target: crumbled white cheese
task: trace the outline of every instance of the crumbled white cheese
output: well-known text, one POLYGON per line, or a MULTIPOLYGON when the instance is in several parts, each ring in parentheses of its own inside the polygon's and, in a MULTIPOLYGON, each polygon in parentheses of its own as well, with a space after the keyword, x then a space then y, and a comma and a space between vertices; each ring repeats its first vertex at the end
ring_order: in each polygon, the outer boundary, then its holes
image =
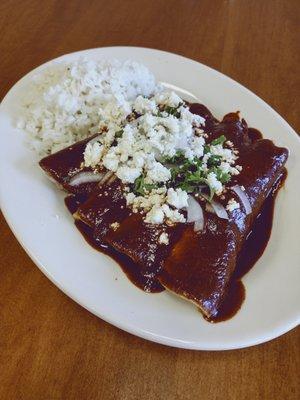
POLYGON ((122 166, 117 170, 116 174, 117 176, 122 182, 127 183, 134 183, 134 182, 141 174, 141 169, 139 168, 135 168, 126 166, 122 166))
POLYGON ((240 204, 237 202, 232 198, 228 201, 227 207, 226 205, 226 210, 231 211, 235 210, 236 209, 240 208, 240 204))
POLYGON ((233 175, 238 175, 240 173, 240 169, 237 167, 239 167, 238 165, 235 167, 231 167, 230 170, 230 174, 233 175))
POLYGON ((149 171, 148 169, 147 178, 149 182, 164 182, 168 181, 171 177, 171 174, 169 169, 164 166, 159 162, 153 162, 152 167, 149 171))
POLYGON ((163 212, 161 207, 155 206, 153 206, 151 210, 147 213, 145 220, 146 223, 156 224, 160 224, 163 223, 164 219, 164 212, 163 212))
POLYGON ((148 211, 154 206, 160 207, 161 205, 165 203, 166 199, 166 190, 164 187, 156 189, 151 190, 151 191, 148 196, 135 196, 134 193, 132 197, 131 193, 129 193, 125 196, 126 198, 127 204, 131 204, 133 209, 133 210, 137 211, 140 209, 144 209, 142 210, 148 211))
MULTIPOLYGON (((179 109, 183 118, 186 120, 190 121, 189 122, 197 127, 198 127, 205 124, 205 119, 202 117, 196 114, 191 113, 187 107, 181 106, 179 109)), ((198 128, 197 129, 195 133, 203 133, 204 131, 198 128)))
POLYGON ((231 165, 227 162, 222 161, 220 165, 220 169, 221 169, 223 173, 229 173, 230 169, 231 169, 231 165))
POLYGON ((134 193, 132 192, 128 192, 130 193, 127 193, 125 197, 126 199, 126 204, 129 205, 133 204, 134 201, 136 197, 134 193))
POLYGON ((113 222, 115 223, 111 223, 110 226, 115 232, 120 226, 120 223, 118 222, 113 222))
POLYGON ((172 135, 175 135, 179 133, 180 125, 179 120, 173 116, 171 115, 170 115, 166 117, 160 117, 159 121, 158 122, 163 126, 170 132, 172 132, 172 135))
POLYGON ((224 143, 230 148, 232 148, 234 145, 232 141, 229 140, 224 143))
POLYGON ((210 172, 207 176, 207 180, 208 184, 216 193, 216 194, 220 194, 222 192, 223 188, 222 184, 217 178, 215 173, 214 172, 210 172))
POLYGON ((230 163, 222 161, 219 168, 220 168, 223 173, 228 173, 232 175, 238 175, 239 173, 239 169, 236 167, 240 167, 238 166, 233 167, 230 163))
POLYGON ((141 151, 137 151, 139 152, 134 153, 132 157, 132 164, 136 166, 138 168, 143 168, 143 167, 145 163, 146 158, 143 152, 141 151))
MULTIPOLYGON (((120 128, 117 126, 111 126, 111 124, 109 124, 110 128, 106 131, 105 130, 101 136, 101 141, 103 145, 107 148, 109 148, 109 146, 111 146, 114 141, 116 131, 120 128)), ((105 128, 104 126, 103 129, 105 128)))
POLYGON ((227 162, 230 164, 234 163, 237 158, 237 157, 232 150, 224 148, 223 148, 221 144, 217 144, 219 145, 214 145, 210 146, 210 153, 213 155, 217 155, 222 157, 222 160, 227 162))
POLYGON ((107 127, 112 130, 116 129, 121 123, 124 118, 132 111, 130 103, 127 101, 122 101, 122 104, 119 103, 118 100, 114 100, 109 102, 100 108, 98 112, 100 119, 100 128, 107 127))
POLYGON ((199 137, 195 136, 192 141, 191 146, 191 147, 193 151, 193 156, 196 157, 201 157, 203 156, 205 141, 203 137, 199 137))
POLYGON ((167 204, 163 204, 161 207, 168 221, 169 221, 172 223, 183 223, 187 220, 186 219, 183 214, 182 214, 176 209, 174 210, 170 208, 167 204))
POLYGON ((195 134, 199 136, 202 136, 203 138, 208 137, 207 133, 206 135, 203 129, 199 128, 195 128, 195 134))
POLYGON ((133 105, 133 109, 138 113, 142 114, 146 112, 150 112, 154 113, 157 112, 157 105, 155 101, 154 100, 150 100, 142 96, 138 96, 134 102, 133 105))
POLYGON ((182 209, 183 208, 188 207, 188 195, 186 191, 184 191, 180 188, 178 188, 174 190, 173 188, 169 188, 167 192, 167 202, 171 205, 178 209, 182 209))
POLYGON ((181 102, 182 104, 182 100, 175 92, 171 91, 169 92, 165 92, 159 93, 155 95, 155 99, 158 104, 166 105, 172 107, 178 107, 181 102))
POLYGON ((99 142, 91 143, 91 142, 86 145, 86 147, 84 153, 84 160, 85 166, 94 168, 100 162, 103 152, 104 148, 103 144, 102 146, 99 142))
POLYGON ((202 161, 202 167, 205 172, 207 172, 208 169, 207 164, 209 159, 211 155, 209 152, 203 156, 202 161))
MULTIPOLYGON (((200 168, 200 174, 204 173, 205 183, 218 195, 222 195, 226 189, 216 175, 220 173, 235 175, 239 173, 239 169, 235 162, 238 157, 235 149, 224 148, 223 143, 214 145, 206 145, 203 127, 205 119, 197 115, 192 114, 179 96, 173 92, 163 91, 148 98, 139 96, 133 101, 120 107, 112 104, 107 106, 102 112, 102 121, 107 121, 107 127, 103 126, 103 134, 98 137, 96 146, 93 141, 86 150, 85 166, 98 164, 114 172, 123 184, 127 184, 124 194, 127 206, 135 213, 139 212, 145 215, 145 222, 155 224, 165 223, 170 224, 181 223, 187 221, 182 210, 188 207, 188 193, 180 188, 170 186, 171 174, 174 170, 172 157, 185 157, 191 165, 195 165, 195 171, 200 168), (211 171, 212 165, 217 162, 218 171, 211 171), (131 114, 126 116, 125 109, 131 114), (132 113, 133 109, 137 114, 132 113)), ((181 180, 185 177, 175 171, 181 180)), ((190 171, 192 178, 194 172, 190 171)))
POLYGON ((168 245, 169 243, 169 237, 167 233, 165 232, 163 232, 159 237, 158 241, 160 245, 161 244, 168 245))
POLYGON ((111 171, 116 172, 118 168, 119 163, 119 159, 115 153, 114 151, 109 151, 103 158, 102 162, 105 168, 106 168, 111 171))
POLYGON ((160 104, 171 107, 177 107, 184 102, 175 92, 162 92, 149 99, 139 96, 135 100, 131 107, 142 114, 139 118, 131 122, 125 121, 124 106, 121 111, 115 104, 107 104, 105 108, 101 110, 103 123, 107 123, 108 129, 100 138, 101 144, 95 145, 95 155, 91 162, 91 149, 87 146, 85 161, 85 166, 93 166, 97 163, 102 163, 104 167, 116 173, 123 183, 133 183, 143 172, 145 176, 145 183, 164 183, 171 179, 170 170, 158 161, 163 156, 174 156, 177 150, 182 150, 189 159, 202 156, 205 142, 204 138, 194 135, 195 126, 204 123, 204 119, 191 113, 186 106, 180 106, 180 116, 176 117, 165 112, 158 114, 160 104))

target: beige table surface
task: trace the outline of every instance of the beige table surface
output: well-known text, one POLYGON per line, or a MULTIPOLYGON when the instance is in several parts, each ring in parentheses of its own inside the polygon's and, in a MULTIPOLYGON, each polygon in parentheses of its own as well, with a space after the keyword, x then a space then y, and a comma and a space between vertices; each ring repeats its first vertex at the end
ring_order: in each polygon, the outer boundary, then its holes
MULTIPOLYGON (((159 399, 168 400, 195 399, 199 400, 212 399, 299 399, 299 328, 271 342, 251 348, 226 352, 197 352, 175 349, 148 342, 121 331, 90 314, 57 289, 35 266, 19 245, 1 215, 0 227, 0 399, 34 400, 77 399, 159 399)), ((298 131, 300 127, 299 107, 300 97, 299 67, 300 63, 300 2, 296 0, 219 0, 162 0, 102 1, 0 0, 0 93, 1 99, 16 81, 33 68, 50 59, 69 52, 94 47, 117 45, 142 46, 161 49, 181 54, 199 61, 219 70, 240 82, 260 96, 279 112, 298 131)))

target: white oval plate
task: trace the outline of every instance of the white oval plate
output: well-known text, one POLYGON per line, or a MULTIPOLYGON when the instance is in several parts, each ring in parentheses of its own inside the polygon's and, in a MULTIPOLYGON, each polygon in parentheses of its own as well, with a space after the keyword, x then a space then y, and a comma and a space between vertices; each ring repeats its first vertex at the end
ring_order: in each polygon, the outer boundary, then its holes
POLYGON ((0 194, 2 210, 13 232, 28 254, 47 277, 69 296, 88 310, 117 327, 146 339, 168 345, 190 349, 219 350, 240 348, 264 342, 283 334, 297 325, 300 319, 299 279, 300 275, 299 217, 300 141, 290 126, 271 108, 254 94, 231 79, 204 65, 180 56, 156 50, 128 47, 113 47, 87 50, 63 56, 56 60, 69 61, 82 56, 94 59, 100 58, 125 60, 132 59, 147 65, 160 81, 191 93, 209 108, 220 119, 227 112, 239 110, 248 123, 262 131, 265 137, 273 140, 276 144, 291 149, 288 164, 288 178, 277 199, 272 236, 266 251, 256 265, 243 279, 246 289, 246 300, 235 317, 225 322, 213 325, 205 321, 194 306, 167 292, 159 294, 146 294, 130 283, 117 264, 108 257, 99 253, 87 245, 78 231, 74 227, 72 218, 64 206, 63 195, 46 177, 37 164, 37 159, 24 143, 24 135, 14 128, 14 120, 18 117, 21 96, 35 73, 50 63, 45 64, 26 75, 11 89, 2 102, 0 109, 0 194))

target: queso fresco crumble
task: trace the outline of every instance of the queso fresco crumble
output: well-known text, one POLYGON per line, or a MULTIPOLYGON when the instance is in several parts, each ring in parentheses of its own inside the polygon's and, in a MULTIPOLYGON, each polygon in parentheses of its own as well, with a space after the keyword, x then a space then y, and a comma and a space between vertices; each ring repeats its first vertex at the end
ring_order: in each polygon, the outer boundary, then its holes
MULTIPOLYGON (((192 114, 184 101, 176 93, 162 91, 150 97, 139 95, 135 100, 128 102, 126 112, 115 103, 109 103, 101 111, 101 117, 100 134, 87 144, 84 154, 84 167, 90 167, 96 172, 104 167, 115 174, 124 185, 124 194, 128 206, 135 212, 143 212, 145 223, 160 224, 164 222, 170 224, 187 222, 184 211, 188 208, 188 201, 190 196, 202 197, 208 204, 217 196, 221 196, 232 176, 239 174, 241 167, 235 164, 239 153, 228 140, 222 135, 210 143, 206 143, 207 136, 204 132, 205 119, 198 115, 192 114)), ((234 199, 230 199, 226 208, 229 212, 240 207, 234 199)), ((162 236, 161 241, 166 242, 167 238, 162 236)))

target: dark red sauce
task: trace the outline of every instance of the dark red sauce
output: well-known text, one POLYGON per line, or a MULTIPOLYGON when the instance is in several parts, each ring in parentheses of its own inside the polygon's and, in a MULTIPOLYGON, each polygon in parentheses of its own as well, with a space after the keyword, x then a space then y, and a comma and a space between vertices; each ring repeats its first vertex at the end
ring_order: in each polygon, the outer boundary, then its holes
POLYGON ((224 301, 216 314, 210 318, 204 317, 208 322, 215 323, 225 321, 233 317, 240 309, 242 304, 245 299, 246 292, 245 291, 245 287, 241 280, 233 279, 224 301))
MULTIPOLYGON (((215 323, 227 320, 234 316, 240 308, 245 298, 245 288, 241 279, 254 265, 262 255, 268 243, 270 236, 272 227, 274 207, 276 195, 286 179, 287 173, 285 169, 283 173, 274 186, 271 192, 265 201, 263 206, 261 212, 254 223, 252 229, 247 238, 239 254, 237 265, 231 283, 227 296, 224 301, 217 314, 207 320, 210 322, 215 323)), ((142 290, 153 293, 158 293, 164 290, 163 286, 156 280, 150 279, 142 275, 138 265, 132 261, 130 257, 120 253, 111 247, 95 239, 93 234, 93 230, 81 221, 75 221, 75 225, 87 242, 95 249, 113 258, 120 266, 130 281, 142 290)), ((80 204, 86 200, 86 196, 82 195, 72 195, 65 198, 65 203, 69 211, 73 214, 77 209, 80 204)))
MULTIPOLYGON (((245 298, 245 288, 241 279, 254 265, 264 252, 270 237, 272 227, 275 198, 286 177, 286 169, 282 174, 261 207, 259 215, 251 226, 251 231, 245 240, 241 228, 241 240, 244 240, 243 246, 239 253, 237 263, 233 275, 230 279, 230 286, 227 290, 226 297, 215 315, 206 320, 213 323, 227 320, 235 315, 240 308, 245 298)), ((245 120, 240 120, 238 112, 227 114, 221 122, 216 120, 205 106, 198 104, 191 104, 190 111, 206 118, 206 124, 204 130, 210 133, 210 139, 212 140, 224 134, 240 149, 240 156, 246 157, 248 144, 258 142, 262 137, 261 133, 253 128, 248 128, 245 120)), ((144 291, 155 293, 163 291, 163 287, 156 278, 157 272, 156 263, 153 267, 153 276, 142 275, 141 267, 128 256, 112 247, 100 241, 94 234, 94 230, 86 224, 78 220, 74 223, 85 239, 92 247, 114 259, 120 266, 131 282, 144 291)), ((70 212, 74 214, 80 205, 86 201, 93 187, 81 191, 68 186, 60 177, 54 176, 69 192, 75 193, 64 200, 70 212), (82 196, 81 192, 88 193, 82 196)), ((61 173, 64 178, 66 171, 78 168, 81 160, 78 156, 73 160, 68 158, 73 151, 66 157, 65 153, 57 153, 56 157, 63 158, 66 163, 61 173)), ((201 282, 201 278, 187 283, 192 286, 196 283, 201 282)), ((190 241, 183 250, 191 250, 190 241)), ((190 258, 189 251, 184 251, 184 257, 190 258)), ((51 165, 46 165, 45 169, 51 172, 51 165)), ((122 221, 121 216, 116 215, 116 221, 122 221)), ((181 258, 178 264, 179 269, 183 266, 181 258)), ((182 274, 179 273, 179 278, 176 282, 181 282, 182 274)), ((166 266, 160 277, 163 283, 162 274, 167 270, 166 266)), ((247 225, 244 232, 248 233, 249 225, 247 225)), ((136 238, 138 234, 134 228, 129 232, 136 232, 136 238)), ((114 211, 118 214, 118 205, 114 211)), ((261 161, 257 157, 256 164, 261 161)), ((51 160, 55 164, 58 160, 51 160)), ((204 286, 208 285, 205 279, 204 286)), ((84 145, 79 143, 78 147, 84 145)), ((144 254, 148 254, 146 249, 144 254)), ((193 266, 198 267, 193 262, 193 266)))
POLYGON ((80 205, 86 201, 88 197, 89 196, 84 194, 82 195, 71 195, 66 197, 65 200, 65 204, 71 214, 74 214, 77 210, 79 206, 80 205))
POLYGON ((271 192, 264 202, 261 212, 254 223, 251 231, 248 236, 246 241, 239 254, 237 263, 237 267, 234 274, 234 278, 241 279, 254 265, 262 255, 268 243, 271 234, 275 201, 277 193, 283 184, 287 176, 287 172, 285 168, 282 174, 274 186, 271 192))
POLYGON ((271 192, 264 202, 261 212, 256 219, 248 236, 238 256, 237 265, 232 278, 230 287, 226 297, 217 314, 207 320, 213 323, 224 321, 229 319, 237 313, 241 306, 245 298, 245 287, 241 280, 244 275, 249 272, 262 255, 268 243, 271 233, 273 221, 274 208, 276 196, 279 190, 284 183, 287 176, 287 172, 285 168, 282 174, 274 186, 271 192))
MULTIPOLYGON (((85 239, 88 244, 98 251, 109 256, 117 262, 120 266, 130 281, 139 288, 146 292, 157 293, 162 292, 164 289, 162 285, 156 280, 152 278, 146 277, 140 273, 140 269, 138 265, 132 261, 132 259, 124 254, 120 253, 110 246, 95 239, 92 228, 79 220, 75 221, 75 225, 85 239)), ((81 203, 85 200, 84 196, 72 195, 65 198, 65 203, 69 211, 73 214, 81 203)))
POLYGON ((248 128, 248 135, 251 140, 251 141, 255 141, 261 139, 262 137, 262 135, 260 131, 254 128, 248 128))

